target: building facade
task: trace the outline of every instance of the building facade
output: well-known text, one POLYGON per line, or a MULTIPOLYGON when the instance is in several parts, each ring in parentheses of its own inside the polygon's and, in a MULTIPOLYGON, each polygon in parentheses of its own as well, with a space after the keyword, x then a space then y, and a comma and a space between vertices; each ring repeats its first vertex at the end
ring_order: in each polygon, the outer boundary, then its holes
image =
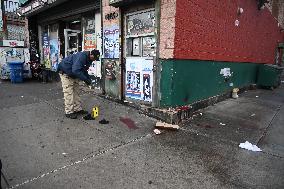
POLYGON ((283 42, 284 34, 282 28, 276 19, 266 7, 258 9, 258 1, 252 0, 247 0, 221 1, 207 1, 197 0, 193 1, 184 0, 164 1, 168 10, 163 12, 171 18, 165 18, 165 24, 161 18, 161 31, 165 32, 163 42, 161 36, 161 46, 171 49, 173 54, 161 57, 162 74, 161 75, 161 105, 167 106, 178 105, 182 105, 211 97, 229 91, 233 88, 246 86, 251 84, 256 83, 258 66, 261 64, 274 64, 282 57, 283 63, 283 55, 279 56, 277 61, 276 60, 279 45, 283 42), (173 22, 174 25, 170 30, 167 23, 168 21, 173 22))
POLYGON ((19 16, 16 12, 23 1, 17 0, 5 0, 1 3, 0 26, 0 79, 10 79, 10 70, 7 62, 20 62, 24 63, 24 73, 23 75, 26 79, 31 77, 30 63, 29 65, 30 60, 29 47, 29 42, 28 20, 24 18, 19 16))
MULTIPOLYGON (((49 2, 38 9, 23 7, 24 13, 31 19, 36 20, 38 27, 39 48, 43 62, 49 62, 51 69, 55 65, 54 60, 58 63, 62 57, 74 52, 96 48, 102 52, 101 61, 94 63, 94 74, 101 92, 114 98, 155 107, 173 107, 185 105, 230 91, 236 87, 242 87, 256 83, 259 64, 283 64, 284 57, 283 49, 284 35, 282 23, 278 13, 277 19, 267 4, 260 0, 238 0, 219 2, 221 1, 185 0, 110 0, 92 1, 86 0, 78 2, 70 0, 58 0, 49 2), (57 57, 53 60, 51 43, 57 38, 58 48, 57 57), (94 19, 94 30, 90 29, 90 17, 94 19)), ((279 10, 283 10, 284 3, 279 3, 279 10)), ((31 1, 30 6, 38 1, 31 1)))
MULTIPOLYGON (((30 30, 33 35, 31 42, 33 42, 33 49, 36 49, 31 53, 31 57, 37 58, 36 54, 38 54, 39 61, 43 65, 45 69, 53 71, 57 70, 58 65, 62 58, 74 53, 81 51, 88 51, 93 49, 97 49, 101 51, 102 42, 101 41, 101 33, 100 2, 93 0, 78 1, 74 0, 46 0, 42 1, 36 0, 34 1, 29 1, 23 6, 19 12, 27 17, 28 17, 30 30)), ((89 70, 89 74, 93 76, 94 81, 99 85, 101 81, 101 65, 99 61, 93 63, 89 70)))

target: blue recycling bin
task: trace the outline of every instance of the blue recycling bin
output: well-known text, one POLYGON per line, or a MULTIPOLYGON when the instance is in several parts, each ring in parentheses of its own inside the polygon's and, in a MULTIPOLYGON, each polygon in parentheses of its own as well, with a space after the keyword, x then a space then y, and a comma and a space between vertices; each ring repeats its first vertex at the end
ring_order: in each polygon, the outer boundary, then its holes
POLYGON ((9 67, 10 71, 10 75, 11 83, 22 83, 23 81, 23 62, 8 62, 9 67))

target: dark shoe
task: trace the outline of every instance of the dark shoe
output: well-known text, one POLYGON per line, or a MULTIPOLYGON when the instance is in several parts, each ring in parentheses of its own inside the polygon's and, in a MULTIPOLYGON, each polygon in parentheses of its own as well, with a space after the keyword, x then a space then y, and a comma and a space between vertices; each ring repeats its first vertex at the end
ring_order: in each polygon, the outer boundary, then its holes
POLYGON ((82 110, 74 112, 77 114, 88 114, 88 111, 82 110))
POLYGON ((102 119, 102 120, 98 122, 101 124, 108 124, 110 122, 104 119, 102 119))
POLYGON ((66 117, 72 119, 77 119, 77 114, 75 113, 71 113, 69 114, 65 114, 66 117))
POLYGON ((93 118, 91 114, 88 114, 82 118, 85 120, 95 120, 95 118, 93 118))

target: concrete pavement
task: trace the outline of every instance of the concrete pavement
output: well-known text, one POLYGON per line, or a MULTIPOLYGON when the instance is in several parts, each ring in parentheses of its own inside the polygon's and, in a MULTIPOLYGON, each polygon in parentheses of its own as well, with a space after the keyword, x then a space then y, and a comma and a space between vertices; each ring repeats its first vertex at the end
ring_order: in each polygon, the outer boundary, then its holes
POLYGON ((191 120, 184 122, 180 131, 166 131, 159 135, 155 135, 153 131, 156 120, 138 113, 135 109, 89 94, 82 94, 85 109, 90 110, 94 104, 100 107, 100 119, 105 118, 111 122, 107 125, 102 125, 96 121, 86 121, 82 119, 71 120, 64 117, 62 93, 60 83, 53 83, 43 84, 35 82, 26 82, 22 84, 15 85, 1 81, 0 86, 0 155, 3 165, 3 172, 8 181, 8 186, 2 178, 2 187, 7 188, 132 188, 284 188, 284 182, 284 127, 283 117, 284 87, 272 91, 262 90, 254 90, 243 93, 239 99, 230 99, 195 113, 191 120), (264 152, 252 152, 238 148, 239 143, 247 140, 259 146, 264 152), (120 121, 120 118, 130 118, 135 123, 135 127, 129 127, 120 121))

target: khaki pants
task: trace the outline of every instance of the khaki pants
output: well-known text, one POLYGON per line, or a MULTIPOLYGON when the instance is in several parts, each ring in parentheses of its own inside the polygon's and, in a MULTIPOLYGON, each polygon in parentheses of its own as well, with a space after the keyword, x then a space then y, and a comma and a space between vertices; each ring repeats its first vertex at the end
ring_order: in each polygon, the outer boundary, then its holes
POLYGON ((78 79, 74 79, 70 77, 65 74, 59 74, 61 79, 64 96, 65 106, 65 113, 68 114, 76 112, 82 110, 81 101, 79 95, 79 81, 78 79))

